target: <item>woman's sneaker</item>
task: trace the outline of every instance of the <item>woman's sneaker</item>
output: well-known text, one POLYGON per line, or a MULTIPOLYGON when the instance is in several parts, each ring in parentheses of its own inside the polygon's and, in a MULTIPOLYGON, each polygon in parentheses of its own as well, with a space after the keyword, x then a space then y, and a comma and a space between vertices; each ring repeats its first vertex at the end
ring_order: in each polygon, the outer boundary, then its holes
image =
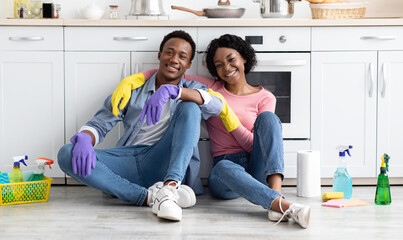
MULTIPOLYGON (((194 191, 189 186, 185 185, 180 185, 178 189, 177 193, 179 197, 177 201, 178 201, 179 206, 182 208, 188 208, 194 206, 196 203, 196 197, 194 191)), ((148 187, 149 196, 152 196, 151 197, 148 201, 148 205, 151 207, 153 204, 155 197, 156 193, 163 187, 163 182, 157 182, 149 188, 148 187)))
POLYGON ((283 218, 283 214, 279 212, 272 210, 268 210, 268 219, 271 221, 276 222, 280 221, 281 218, 281 222, 285 222, 289 220, 289 217, 288 216, 284 216, 283 218))
POLYGON ((303 228, 307 228, 308 224, 309 224, 310 214, 310 207, 295 203, 294 202, 284 213, 284 215, 289 217, 293 219, 296 222, 303 228))

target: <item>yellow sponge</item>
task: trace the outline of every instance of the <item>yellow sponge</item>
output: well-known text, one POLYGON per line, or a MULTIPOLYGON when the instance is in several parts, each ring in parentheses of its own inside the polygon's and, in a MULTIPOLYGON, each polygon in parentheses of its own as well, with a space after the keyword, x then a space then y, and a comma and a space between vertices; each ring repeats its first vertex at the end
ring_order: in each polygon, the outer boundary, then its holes
POLYGON ((322 195, 322 200, 324 201, 332 199, 342 199, 344 196, 343 192, 327 192, 322 195))

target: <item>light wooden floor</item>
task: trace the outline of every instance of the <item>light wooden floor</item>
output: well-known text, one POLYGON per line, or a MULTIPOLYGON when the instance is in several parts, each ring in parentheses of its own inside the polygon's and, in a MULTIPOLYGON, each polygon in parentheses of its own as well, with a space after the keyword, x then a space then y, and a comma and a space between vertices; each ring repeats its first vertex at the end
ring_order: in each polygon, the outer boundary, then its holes
MULTIPOLYGON (((171 222, 157 218, 151 211, 150 207, 136 207, 109 196, 98 191, 84 186, 52 186, 50 195, 49 202, 4 206, 0 206, 0 239, 127 239, 302 239, 367 239, 401 239, 403 232, 403 186, 391 186, 392 204, 388 206, 378 206, 373 203, 375 187, 353 187, 353 198, 358 198, 371 203, 371 206, 340 208, 321 207, 321 198, 297 198, 295 187, 286 187, 282 190, 288 200, 308 205, 312 207, 310 224, 307 229, 303 229, 291 221, 274 226, 267 218, 267 212, 259 206, 254 205, 241 198, 227 201, 214 199, 208 195, 198 196, 196 206, 183 210, 183 220, 179 222, 171 222)), ((331 188, 324 187, 321 192, 331 191, 331 188)))

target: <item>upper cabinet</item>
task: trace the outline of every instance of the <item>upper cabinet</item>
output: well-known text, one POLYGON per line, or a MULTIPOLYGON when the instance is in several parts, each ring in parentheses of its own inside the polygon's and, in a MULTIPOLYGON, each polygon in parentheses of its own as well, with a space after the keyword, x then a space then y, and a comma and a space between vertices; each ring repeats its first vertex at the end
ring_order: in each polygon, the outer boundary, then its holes
POLYGON ((311 141, 312 149, 320 149, 323 167, 322 177, 332 177, 338 163, 336 146, 341 145, 353 145, 352 157, 347 159, 348 171, 352 177, 376 177, 380 164, 379 160, 382 154, 386 152, 391 156, 390 169, 390 176, 403 176, 403 154, 397 150, 402 145, 401 136, 403 129, 400 124, 403 120, 403 110, 398 106, 402 100, 400 92, 403 91, 403 85, 399 77, 403 72, 403 37, 403 27, 391 27, 375 28, 371 27, 349 28, 312 28, 312 77, 311 81, 312 89, 312 130, 311 141))
POLYGON ((36 169, 34 159, 41 157, 55 159, 52 169, 46 169, 46 175, 52 177, 64 177, 64 173, 59 168, 57 162, 57 153, 64 143, 64 76, 63 53, 63 28, 59 27, 0 27, 0 151, 0 171, 12 171, 12 157, 16 155, 28 155, 27 169, 36 169))

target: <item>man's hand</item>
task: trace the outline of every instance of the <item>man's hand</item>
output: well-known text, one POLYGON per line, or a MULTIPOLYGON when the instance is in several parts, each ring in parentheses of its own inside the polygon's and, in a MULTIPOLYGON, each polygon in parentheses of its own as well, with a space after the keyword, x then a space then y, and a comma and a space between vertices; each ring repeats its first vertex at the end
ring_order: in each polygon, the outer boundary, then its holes
POLYGON ((239 119, 233 111, 228 105, 226 101, 222 95, 221 94, 210 89, 209 88, 208 93, 217 97, 222 101, 223 105, 221 113, 219 115, 227 131, 230 132, 234 130, 240 126, 241 124, 240 120, 239 119))
POLYGON ((147 126, 151 124, 151 120, 155 125, 160 119, 160 117, 163 107, 168 100, 177 98, 180 92, 180 87, 176 85, 166 84, 162 85, 161 85, 159 89, 153 94, 151 96, 148 100, 143 108, 142 112, 140 116, 140 121, 144 121, 143 120, 146 115, 147 126))
POLYGON ((94 169, 96 164, 96 156, 92 142, 92 138, 89 134, 82 132, 75 134, 70 140, 75 145, 72 152, 72 166, 74 174, 78 174, 80 176, 85 178, 91 174, 91 169, 94 169))
POLYGON ((112 95, 111 101, 112 107, 112 112, 114 116, 118 116, 120 112, 120 110, 124 109, 124 108, 130 99, 131 97, 131 91, 141 86, 145 83, 145 77, 143 73, 137 73, 123 79, 120 83, 119 81, 118 87, 115 90, 112 95), (120 106, 118 108, 120 100, 121 101, 120 106))

